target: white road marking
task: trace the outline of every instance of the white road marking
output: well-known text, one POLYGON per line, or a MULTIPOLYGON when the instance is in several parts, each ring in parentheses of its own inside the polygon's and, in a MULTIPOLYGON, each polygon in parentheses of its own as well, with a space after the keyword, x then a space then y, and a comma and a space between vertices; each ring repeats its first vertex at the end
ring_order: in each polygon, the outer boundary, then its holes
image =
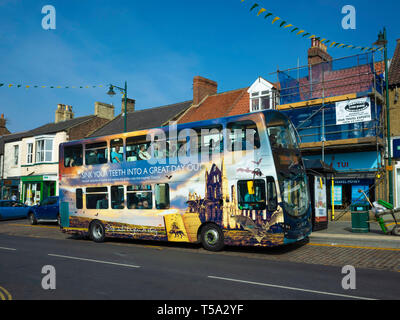
POLYGON ((276 288, 306 292, 319 294, 335 296, 341 297, 348 298, 363 300, 378 300, 376 299, 375 299, 363 297, 348 295, 333 293, 320 291, 305 289, 291 287, 276 285, 264 283, 255 282, 242 280, 228 278, 212 276, 208 276, 208 278, 223 280, 236 282, 249 284, 263 286, 276 288))
POLYGON ((83 258, 67 256, 54 254, 47 254, 50 256, 62 258, 77 260, 91 262, 97 263, 114 265, 119 266, 134 268, 140 268, 140 266, 125 264, 118 263, 105 261, 96 260, 83 258))
POLYGON ((5 250, 14 251, 18 250, 13 248, 0 247, 0 249, 5 250))

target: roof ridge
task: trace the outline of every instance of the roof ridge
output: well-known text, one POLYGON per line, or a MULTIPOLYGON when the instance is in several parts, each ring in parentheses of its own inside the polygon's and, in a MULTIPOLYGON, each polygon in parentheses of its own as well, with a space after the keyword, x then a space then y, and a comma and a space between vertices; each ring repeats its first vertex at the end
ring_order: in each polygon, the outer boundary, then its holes
POLYGON ((239 91, 244 90, 249 88, 250 87, 246 87, 242 88, 236 89, 231 90, 218 93, 210 95, 208 95, 208 97, 212 97, 214 96, 226 94, 232 93, 236 91, 239 91))
MULTIPOLYGON (((143 111, 159 109, 173 106, 190 102, 192 102, 192 100, 185 100, 187 101, 177 102, 179 103, 174 103, 166 105, 155 107, 150 107, 143 109, 133 111, 135 112, 128 112, 128 114, 131 113, 130 114, 138 112, 143 112, 143 111)), ((121 115, 120 113, 117 117, 121 115)))

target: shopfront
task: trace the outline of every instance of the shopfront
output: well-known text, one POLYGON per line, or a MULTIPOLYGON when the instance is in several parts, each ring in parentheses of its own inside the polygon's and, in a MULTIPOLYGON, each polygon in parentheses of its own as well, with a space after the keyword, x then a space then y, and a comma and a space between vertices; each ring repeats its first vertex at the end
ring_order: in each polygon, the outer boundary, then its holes
POLYGON ((48 176, 33 176, 21 177, 22 187, 22 201, 27 205, 37 205, 41 201, 51 196, 55 196, 57 193, 57 175, 50 175, 48 176))
POLYGON ((20 199, 20 192, 19 185, 20 187, 20 182, 19 178, 14 178, 16 179, 8 179, 0 180, 0 200, 11 200, 14 195, 16 199, 20 199))
MULTIPOLYGON (((375 151, 368 152, 341 153, 333 154, 327 154, 325 157, 325 162, 338 172, 333 179, 333 187, 334 207, 339 210, 348 208, 349 205, 353 203, 366 203, 367 201, 363 195, 359 190, 363 191, 367 194, 371 201, 375 201, 376 176, 378 172, 380 163, 380 155, 375 151)), ((327 184, 328 203, 331 207, 332 201, 332 178, 329 177, 327 184)), ((321 159, 321 155, 317 156, 307 156, 307 158, 314 159, 321 159)))

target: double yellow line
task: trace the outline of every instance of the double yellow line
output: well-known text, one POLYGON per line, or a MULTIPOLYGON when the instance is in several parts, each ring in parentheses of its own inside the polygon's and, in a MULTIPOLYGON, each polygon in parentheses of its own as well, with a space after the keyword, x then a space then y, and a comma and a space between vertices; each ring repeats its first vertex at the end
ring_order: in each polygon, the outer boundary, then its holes
POLYGON ((12 297, 10 293, 4 288, 0 286, 0 300, 12 300, 12 297))

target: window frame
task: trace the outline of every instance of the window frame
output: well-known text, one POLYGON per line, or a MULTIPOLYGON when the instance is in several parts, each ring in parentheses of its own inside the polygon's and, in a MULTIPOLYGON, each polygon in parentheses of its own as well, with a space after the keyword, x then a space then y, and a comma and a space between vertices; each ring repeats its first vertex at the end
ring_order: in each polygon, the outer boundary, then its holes
POLYGON ((13 164, 14 166, 18 166, 19 162, 19 146, 18 144, 13 146, 13 164))
POLYGON ((27 160, 26 158, 27 164, 33 164, 34 154, 34 143, 32 142, 28 142, 27 145, 27 160))
POLYGON ((50 163, 53 161, 54 137, 37 137, 35 140, 35 163, 50 163), (49 145, 47 144, 48 140, 51 144, 49 149, 48 150, 49 145), (47 156, 49 155, 51 156, 48 160, 47 156))
POLYGON ((236 185, 237 189, 237 196, 238 208, 241 210, 255 210, 259 211, 266 210, 267 206, 266 199, 267 201, 267 190, 266 181, 263 179, 251 179, 247 180, 241 179, 242 180, 238 180, 236 185), (253 181, 253 185, 255 189, 255 182, 261 182, 260 187, 262 184, 263 188, 263 197, 261 201, 255 202, 251 202, 241 201, 242 198, 240 184, 242 183, 247 184, 247 189, 248 187, 248 183, 253 181), (258 208, 254 208, 254 203, 258 203, 262 206, 258 208), (247 203, 248 207, 245 207, 247 203))
POLYGON ((106 187, 86 187, 85 194, 86 201, 85 202, 86 209, 93 210, 106 210, 110 209, 109 200, 109 189, 106 185, 106 187), (98 201, 105 200, 103 199, 96 200, 96 208, 88 207, 88 201, 91 195, 102 194, 108 195, 107 196, 107 208, 97 208, 98 201), (104 188, 108 190, 106 191, 107 192, 103 191, 97 190, 99 191, 92 191, 95 189, 104 189, 104 188), (88 190, 89 188, 89 192, 88 190))

